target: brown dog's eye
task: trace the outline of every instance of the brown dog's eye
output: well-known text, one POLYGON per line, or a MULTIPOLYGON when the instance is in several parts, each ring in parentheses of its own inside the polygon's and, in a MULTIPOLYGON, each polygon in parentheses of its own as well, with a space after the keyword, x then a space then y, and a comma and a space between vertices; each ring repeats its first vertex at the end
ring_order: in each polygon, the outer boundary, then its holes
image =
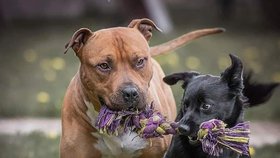
POLYGON ((136 67, 139 68, 143 68, 145 64, 145 61, 148 59, 146 58, 142 58, 138 59, 138 60, 136 64, 136 67))
POLYGON ((204 110, 205 111, 210 109, 211 107, 211 105, 209 104, 203 103, 201 106, 201 110, 204 110))
POLYGON ((98 68, 102 71, 107 71, 111 70, 111 67, 107 64, 109 63, 100 63, 102 64, 98 64, 98 68))

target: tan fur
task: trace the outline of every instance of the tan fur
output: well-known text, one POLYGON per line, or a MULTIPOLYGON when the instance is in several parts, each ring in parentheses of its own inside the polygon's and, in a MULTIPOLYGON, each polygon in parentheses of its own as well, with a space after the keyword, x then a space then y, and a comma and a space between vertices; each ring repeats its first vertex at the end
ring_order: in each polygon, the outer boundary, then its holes
MULTIPOLYGON (((144 106, 149 104, 153 101, 155 104, 155 108, 170 120, 174 120, 176 115, 176 107, 173 95, 170 87, 163 83, 162 79, 164 74, 159 64, 151 57, 150 50, 147 42, 151 36, 151 28, 157 28, 150 20, 145 19, 141 20, 133 21, 128 28, 120 27, 101 30, 92 33, 89 29, 80 29, 75 33, 70 41, 66 46, 66 52, 69 48, 73 48, 81 63, 80 67, 78 71, 71 81, 65 95, 62 110, 62 133, 60 147, 60 156, 63 158, 97 158, 102 157, 101 151, 96 148, 98 141, 96 134, 99 134, 94 125, 93 115, 88 113, 91 108, 98 112, 101 106, 98 97, 102 97, 109 108, 115 109, 119 109, 123 108, 119 101, 115 96, 118 92, 121 86, 129 82, 135 84, 141 92, 142 98, 141 103, 144 106), (113 61, 114 68, 109 75, 98 70, 96 66, 101 62, 109 58, 113 61), (147 57, 147 61, 144 68, 138 70, 133 67, 135 58, 147 57), (87 108, 90 104, 94 107, 87 108)), ((151 158, 162 157, 171 140, 171 136, 164 136, 164 138, 154 138, 146 140, 148 145, 141 152, 143 158, 147 157, 151 158)), ((151 50, 155 56, 156 48, 151 50)), ((164 49, 157 49, 163 52, 164 49)))

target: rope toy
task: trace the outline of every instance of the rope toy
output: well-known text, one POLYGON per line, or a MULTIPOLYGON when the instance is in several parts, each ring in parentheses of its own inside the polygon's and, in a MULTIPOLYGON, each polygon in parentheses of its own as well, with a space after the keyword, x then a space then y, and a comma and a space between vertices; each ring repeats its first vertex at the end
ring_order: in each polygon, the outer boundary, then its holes
POLYGON ((140 112, 138 111, 113 111, 104 106, 101 107, 99 114, 97 118, 96 125, 100 132, 101 133, 109 135, 118 135, 121 133, 129 131, 133 131, 137 132, 140 137, 145 138, 162 137, 162 135, 175 134, 177 133, 177 123, 172 122, 168 122, 164 116, 158 112, 154 110, 154 106, 152 102, 151 106, 147 106, 146 109, 140 112))
MULTIPOLYGON (((113 111, 104 106, 101 107, 96 123, 96 128, 99 129, 99 132, 104 134, 117 136, 118 135, 129 131, 133 131, 137 132, 140 137, 145 138, 163 137, 163 135, 174 134, 179 133, 178 128, 178 123, 174 122, 168 122, 164 116, 158 112, 154 110, 154 106, 152 103, 151 106, 147 106, 146 109, 140 112, 138 111, 113 111)), ((235 126, 231 128, 226 128, 227 125, 222 121, 217 119, 214 119, 204 122, 200 125, 200 129, 197 134, 197 141, 201 142, 203 151, 208 154, 214 156, 218 156, 223 153, 223 148, 227 148, 232 150, 236 152, 241 155, 249 155, 249 135, 250 131, 248 122, 239 123, 235 126)))
POLYGON ((204 122, 200 125, 200 129, 198 132, 197 137, 198 135, 197 140, 201 141, 203 151, 208 154, 214 156, 220 156, 221 153, 223 153, 223 147, 229 148, 230 149, 236 152, 240 155, 245 155, 249 156, 249 136, 250 132, 249 127, 249 122, 238 123, 238 124, 231 128, 226 128, 227 125, 222 121, 217 119, 213 119, 208 121, 204 122))

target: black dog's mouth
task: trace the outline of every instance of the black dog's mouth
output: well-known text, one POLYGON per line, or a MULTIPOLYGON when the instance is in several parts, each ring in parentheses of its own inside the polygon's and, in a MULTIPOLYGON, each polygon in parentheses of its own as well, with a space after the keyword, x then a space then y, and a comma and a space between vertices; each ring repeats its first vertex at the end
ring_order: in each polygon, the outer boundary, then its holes
POLYGON ((198 144, 199 140, 198 142, 197 136, 188 136, 189 142, 190 144, 194 145, 198 144))
POLYGON ((193 141, 197 140, 197 136, 193 137, 194 136, 188 136, 188 138, 192 141, 193 141))

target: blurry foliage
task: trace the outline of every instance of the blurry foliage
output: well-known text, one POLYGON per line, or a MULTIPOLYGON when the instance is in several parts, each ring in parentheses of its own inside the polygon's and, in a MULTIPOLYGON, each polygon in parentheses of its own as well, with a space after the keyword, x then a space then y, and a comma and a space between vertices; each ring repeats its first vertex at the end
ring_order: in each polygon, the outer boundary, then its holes
MULTIPOLYGON (((46 24, 42 25, 38 24, 24 24, 8 27, 6 31, 2 33, 0 41, 0 49, 1 54, 0 61, 1 66, 0 73, 1 74, 0 81, 0 113, 1 117, 37 116, 42 117, 51 116, 55 116, 59 117, 64 94, 69 83, 79 67, 79 61, 72 51, 68 51, 68 54, 64 55, 64 45, 70 38, 75 30, 81 27, 87 27, 93 30, 97 30, 105 27, 109 27, 108 24, 97 23, 92 20, 83 20, 74 24, 46 24)), ((222 34, 206 37, 193 42, 186 46, 176 51, 166 55, 156 57, 167 75, 174 72, 195 70, 204 73, 209 73, 214 75, 218 75, 231 63, 227 54, 232 53, 237 54, 244 62, 246 69, 252 69, 256 74, 254 79, 258 81, 268 82, 273 80, 280 82, 280 57, 279 53, 280 49, 280 44, 279 33, 264 29, 260 31, 253 30, 249 31, 239 30, 235 27, 227 26, 228 31, 222 34)), ((280 110, 279 101, 280 93, 278 89, 268 104, 248 110, 247 115, 249 119, 267 119, 280 120, 280 110)), ((184 23, 177 24, 176 32, 167 36, 159 33, 155 33, 150 45, 158 44, 195 29, 202 28, 201 26, 192 25, 184 23)), ((177 104, 180 105, 180 100, 183 92, 179 84, 172 87, 177 104)))
POLYGON ((256 148, 255 155, 251 158, 275 158, 279 156, 280 154, 280 145, 279 143, 275 145, 267 145, 263 147, 260 148, 256 148))
POLYGON ((0 60, 2 68, 0 72, 2 74, 0 78, 1 88, 6 90, 0 92, 1 99, 0 104, 0 114, 2 117, 23 116, 59 116, 60 112, 61 104, 63 97, 65 91, 71 78, 75 73, 78 68, 78 60, 74 57, 73 52, 70 52, 66 55, 63 54, 65 44, 69 39, 75 30, 75 28, 68 29, 63 26, 57 26, 53 28, 49 26, 41 27, 26 24, 29 26, 14 27, 10 28, 9 32, 5 32, 0 40, 1 54, 0 60))
POLYGON ((50 158, 59 157, 59 137, 49 137, 39 132, 34 132, 28 135, 17 135, 13 136, 7 135, 0 135, 0 157, 3 158, 50 158))

